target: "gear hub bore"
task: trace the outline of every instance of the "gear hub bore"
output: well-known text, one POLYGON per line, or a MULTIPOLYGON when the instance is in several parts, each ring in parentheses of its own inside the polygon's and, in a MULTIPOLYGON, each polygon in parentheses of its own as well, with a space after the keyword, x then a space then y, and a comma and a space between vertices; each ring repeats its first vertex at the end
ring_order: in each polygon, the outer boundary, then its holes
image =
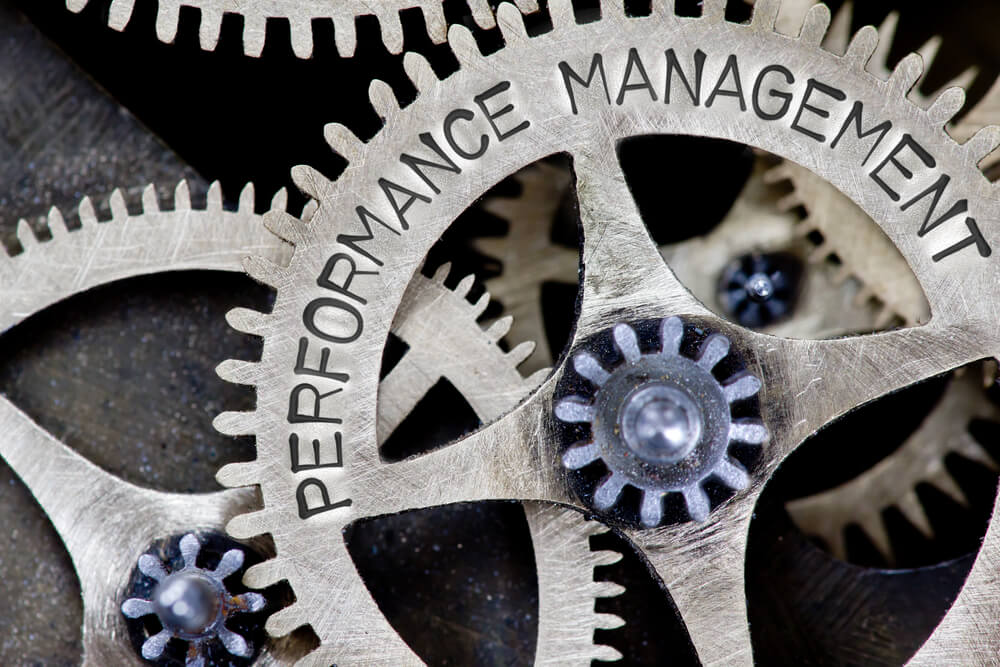
POLYGON ((702 522, 710 512, 711 500, 702 485, 712 477, 734 491, 744 489, 750 481, 745 467, 730 455, 730 445, 737 442, 759 447, 769 436, 754 407, 734 419, 732 406, 739 404, 744 407, 756 396, 762 383, 746 370, 732 371, 718 365, 731 354, 729 338, 715 332, 704 338, 693 357, 683 353, 684 323, 678 316, 657 322, 657 332, 641 342, 636 329, 650 329, 647 325, 619 323, 610 332, 613 345, 624 359, 609 371, 600 357, 601 344, 593 344, 573 355, 573 368, 562 380, 555 402, 555 415, 562 423, 583 425, 590 433, 566 447, 561 461, 568 470, 577 471, 601 461, 608 471, 594 488, 589 503, 603 513, 618 504, 627 486, 642 492, 639 517, 642 527, 656 527, 664 521, 664 498, 669 492, 682 494, 689 518, 702 522), (727 376, 721 381, 715 376, 720 373, 727 376))

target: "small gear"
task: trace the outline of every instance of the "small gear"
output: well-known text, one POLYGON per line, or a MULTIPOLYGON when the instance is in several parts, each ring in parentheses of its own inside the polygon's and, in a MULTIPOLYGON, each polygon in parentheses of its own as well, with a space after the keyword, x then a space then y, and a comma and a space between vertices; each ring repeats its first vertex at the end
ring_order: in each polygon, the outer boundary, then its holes
MULTIPOLYGON (((181 7, 197 8, 200 12, 199 40, 203 49, 213 51, 218 44, 223 18, 227 14, 242 15, 244 52, 247 56, 260 57, 265 44, 268 19, 286 19, 290 25, 292 50, 299 58, 309 58, 313 51, 312 20, 327 19, 333 21, 338 51, 343 58, 353 56, 356 46, 356 18, 373 14, 380 23, 383 43, 390 52, 398 53, 403 49, 404 36, 399 12, 410 9, 418 9, 422 12, 428 35, 435 44, 445 41, 447 26, 443 5, 445 0, 349 0, 253 0, 245 1, 223 0, 155 0, 158 4, 156 27, 157 38, 171 44, 177 35, 181 7)), ((112 0, 108 16, 108 25, 116 30, 124 30, 132 16, 136 0, 112 0)), ((486 29, 495 27, 495 19, 488 0, 465 0, 472 18, 479 27, 486 29)), ((66 0, 67 9, 80 13, 91 0, 66 0)), ((523 12, 537 11, 537 0, 515 0, 523 12)))
POLYGON ((233 549, 226 552, 214 570, 198 567, 197 560, 201 545, 195 533, 188 533, 180 541, 180 550, 184 561, 182 568, 168 572, 160 558, 147 554, 139 557, 138 568, 142 574, 156 582, 150 599, 131 598, 122 603, 122 613, 129 618, 135 619, 154 614, 162 626, 160 631, 146 639, 141 650, 144 659, 153 660, 161 657, 169 640, 177 639, 187 642, 189 646, 185 663, 187 667, 206 667, 206 644, 218 640, 230 654, 242 658, 251 658, 255 649, 244 637, 225 626, 231 615, 242 613, 254 613, 264 609, 266 601, 262 594, 251 592, 234 595, 229 593, 224 580, 242 568, 245 555, 241 549, 233 549))
POLYGON ((731 405, 755 397, 761 386, 759 379, 744 371, 719 381, 712 372, 731 352, 729 339, 719 333, 706 336, 693 360, 681 351, 685 323, 678 317, 667 318, 660 322, 657 351, 643 354, 635 329, 627 323, 617 324, 610 333, 624 361, 610 371, 587 348, 572 355, 575 373, 596 387, 592 395, 555 395, 555 416, 564 423, 589 424, 591 439, 571 445, 562 455, 563 466, 574 471, 601 460, 609 471, 591 495, 594 508, 604 513, 617 503, 626 485, 642 492, 640 519, 644 527, 656 527, 663 521, 663 496, 674 491, 683 495, 689 517, 699 522, 707 519, 711 501, 702 486, 712 476, 734 491, 745 489, 750 481, 743 466, 729 455, 730 445, 735 442, 761 446, 767 440, 767 430, 758 418, 731 419, 731 405))

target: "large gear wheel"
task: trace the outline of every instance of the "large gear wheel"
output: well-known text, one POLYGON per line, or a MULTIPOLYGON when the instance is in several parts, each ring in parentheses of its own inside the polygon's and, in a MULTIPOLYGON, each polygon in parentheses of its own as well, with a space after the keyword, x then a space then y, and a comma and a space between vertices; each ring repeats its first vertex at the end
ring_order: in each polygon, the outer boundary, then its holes
MULTIPOLYGON (((134 559, 153 541, 190 529, 220 532, 228 519, 255 507, 255 495, 250 488, 192 495, 160 492, 140 488, 100 469, 43 430, 5 398, 0 398, 5 437, 0 453, 33 493, 66 545, 81 581, 84 601, 84 664, 130 664, 136 660, 119 609, 134 559), (107 516, 128 516, 129 524, 105 521, 107 516)), ((130 214, 122 193, 116 190, 109 201, 110 219, 99 220, 92 202, 85 197, 78 210, 81 227, 69 230, 59 209, 51 208, 46 222, 52 239, 40 242, 25 220, 18 225, 19 253, 0 262, 0 285, 5 296, 0 311, 0 332, 9 330, 32 315, 71 296, 111 282, 144 275, 180 270, 242 271, 242 261, 251 253, 277 261, 287 261, 291 248, 264 227, 261 215, 254 212, 254 186, 244 188, 236 210, 225 210, 219 184, 211 185, 205 210, 193 209, 185 182, 175 189, 171 209, 162 209, 155 187, 144 189, 142 214, 130 214)), ((388 374, 380 398, 388 413, 404 417, 412 406, 407 384, 441 370, 485 417, 506 404, 498 396, 514 402, 537 385, 540 378, 523 378, 516 370, 517 361, 530 352, 530 344, 508 353, 496 346, 510 322, 508 317, 484 332, 476 321, 489 299, 487 294, 475 305, 465 299, 472 277, 454 291, 444 286, 446 267, 431 278, 416 275, 393 331, 414 350, 388 374), (456 341, 485 350, 486 371, 447 364, 448 357, 435 352, 436 323, 447 321, 456 341)), ((589 664, 592 659, 613 660, 621 657, 615 649, 593 643, 594 629, 619 627, 623 621, 618 616, 594 612, 595 600, 621 594, 622 586, 594 580, 594 568, 616 562, 621 556, 613 551, 592 551, 587 540, 607 529, 573 512, 538 503, 526 503, 525 512, 536 557, 540 594, 538 664, 589 664)), ((294 644, 280 640, 257 656, 255 664, 288 664, 300 653, 294 644)), ((287 201, 282 191, 272 200, 272 210, 284 210, 287 201)))
MULTIPOLYGON (((158 5, 156 25, 157 38, 171 44, 177 35, 181 7, 197 8, 200 12, 199 41, 203 49, 213 51, 218 44, 223 18, 227 14, 237 14, 243 18, 243 42, 245 55, 259 57, 265 45, 268 19, 286 19, 290 25, 292 51, 300 58, 309 58, 313 51, 312 21, 316 19, 330 19, 336 32, 336 45, 341 56, 350 58, 354 53, 357 41, 355 21, 360 16, 375 16, 380 23, 383 43, 391 53, 402 51, 404 38, 399 12, 410 9, 418 9, 422 12, 428 35, 435 44, 445 41, 447 26, 442 0, 304 0, 155 0, 158 5)), ((108 15, 108 26, 122 31, 129 24, 136 0, 112 0, 108 15)), ((465 0, 472 18, 479 27, 487 29, 495 27, 495 19, 488 0, 465 0)), ((91 0, 66 0, 67 7, 74 12, 82 11, 91 0)), ((537 10, 537 0, 516 0, 525 12, 537 10)))
MULTIPOLYGON (((328 536, 358 518, 462 501, 510 498, 543 500, 595 510, 575 494, 560 466, 551 397, 567 356, 544 384, 511 413, 449 447, 401 463, 385 464, 378 458, 376 429, 378 360, 402 293, 434 240, 485 189, 524 165, 556 152, 568 153, 574 164, 584 245, 582 293, 571 350, 617 321, 682 315, 700 329, 725 334, 762 384, 758 408, 771 437, 748 470, 748 486, 731 497, 716 499, 704 523, 676 522, 651 530, 611 517, 636 545, 668 588, 703 664, 749 664, 753 658, 747 629, 743 555, 755 503, 772 471, 810 435, 856 406, 955 367, 997 354, 995 267, 989 258, 996 243, 997 196, 976 165, 996 147, 1000 131, 988 128, 960 146, 941 128, 962 107, 962 91, 948 90, 924 111, 905 98, 921 73, 919 59, 906 58, 884 82, 863 67, 879 43, 875 29, 863 29, 842 57, 819 48, 831 16, 824 6, 813 7, 795 39, 773 32, 778 3, 760 0, 748 25, 724 21, 725 2, 705 1, 700 18, 679 17, 658 2, 649 16, 633 17, 605 4, 600 21, 577 25, 569 1, 550 2, 553 31, 530 38, 515 7, 502 5, 498 15, 506 47, 484 58, 466 28, 453 26, 448 39, 461 67, 441 85, 422 58, 408 53, 404 64, 420 94, 404 111, 377 96, 386 128, 366 143, 333 126, 327 138, 350 164, 335 182, 306 167, 293 171, 297 184, 320 204, 310 224, 276 213, 270 225, 296 246, 288 267, 260 260, 248 264, 252 276, 279 291, 273 312, 239 318, 240 329, 265 338, 261 362, 244 367, 239 379, 257 387, 258 407, 252 412, 222 414, 215 423, 224 433, 257 437, 258 459, 224 467, 218 477, 228 485, 260 484, 265 509, 233 520, 228 529, 237 538, 271 533, 278 557, 249 570, 246 581, 259 587, 287 577, 298 602, 269 618, 268 630, 280 636, 308 622, 322 641, 306 664, 409 663, 415 657, 400 648, 371 598, 351 594, 361 589, 343 545, 328 536), (707 310, 676 280, 643 228, 615 159, 615 142, 625 136, 672 132, 710 136, 758 147, 806 166, 832 183, 872 215, 903 255, 922 287, 934 316, 923 326, 834 340, 776 338, 736 326, 707 310), (316 441, 319 454, 307 476, 288 467, 289 441, 316 441), (353 635, 367 632, 367 654, 351 651, 353 635), (331 398, 302 406, 297 399, 302 390, 331 398), (303 344, 311 376, 296 374, 303 344), (877 138, 862 132, 884 122, 877 138), (333 442, 343 443, 342 455, 333 459, 333 442), (946 214, 951 201, 966 215, 946 214), (919 172, 911 162, 929 154, 919 172)), ((993 557, 988 550, 978 558, 986 568, 993 557)))

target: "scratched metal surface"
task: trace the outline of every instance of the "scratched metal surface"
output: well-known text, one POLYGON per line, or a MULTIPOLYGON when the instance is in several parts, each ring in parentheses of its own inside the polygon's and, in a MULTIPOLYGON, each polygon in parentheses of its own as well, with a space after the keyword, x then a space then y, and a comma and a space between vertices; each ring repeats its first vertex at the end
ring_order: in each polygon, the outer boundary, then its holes
MULTIPOLYGON (((227 340, 223 356, 218 342, 228 337, 221 315, 233 300, 232 293, 251 289, 247 281, 218 282, 218 293, 205 294, 196 284, 183 280, 159 288, 143 285, 133 293, 129 288, 111 298, 123 306, 95 308, 86 300, 70 306, 21 333, 12 351, 5 350, 2 388, 12 398, 23 388, 22 406, 34 408, 50 430, 86 450, 96 428, 102 445, 92 451, 109 466, 119 466, 128 478, 162 488, 211 488, 213 467, 221 454, 207 444, 195 455, 213 464, 192 468, 189 453, 176 456, 180 449, 162 449, 165 430, 180 423, 189 441, 204 440, 213 433, 208 423, 222 402, 226 408, 237 408, 248 400, 242 392, 227 395, 210 370, 219 359, 249 351, 238 337, 227 340), (152 386, 132 370, 157 365, 157 343, 173 336, 181 348, 188 330, 193 330, 191 355, 177 381, 198 399, 171 413, 170 406, 179 392, 152 386), (122 392, 136 395, 135 404, 153 407, 146 426, 133 413, 115 415, 105 404, 122 392), (67 392, 66 404, 55 403, 44 388, 54 380, 67 392), (71 323, 85 319, 94 332, 79 331, 71 323), (74 378, 66 369, 76 367, 93 371, 74 378), (107 351, 129 349, 129 358, 107 351), (86 421, 91 416, 87 429, 77 426, 78 417, 86 421), (113 433, 129 434, 116 444, 113 433)), ((72 204, 80 193, 106 193, 112 183, 136 189, 149 180, 172 184, 185 169, 164 147, 140 131, 133 136, 121 129, 134 122, 105 100, 105 124, 88 121, 76 129, 72 123, 82 115, 71 111, 82 93, 69 95, 69 104, 50 124, 51 143, 37 144, 45 176, 26 181, 31 172, 13 167, 0 183, 18 184, 9 195, 14 216, 4 216, 4 226, 20 215, 37 216, 39 204, 72 204), (95 158, 96 147, 81 151, 90 130, 115 146, 110 164, 95 158), (68 127, 66 143, 58 137, 68 127), (52 199, 39 197, 39 189, 52 199)), ((0 662, 35 661, 47 664, 73 664, 79 657, 79 608, 74 606, 75 579, 56 539, 41 514, 16 481, 6 479, 2 501, 22 509, 0 515, 0 529, 14 538, 0 546, 5 573, 12 562, 10 552, 45 554, 14 565, 12 581, 22 592, 9 590, 20 618, 0 614, 0 624, 9 623, 0 662)), ((49 73, 67 67, 35 35, 37 53, 35 62, 50 62, 34 74, 49 73)), ((37 34, 22 20, 11 18, 20 36, 37 34)), ((48 78, 41 89, 61 89, 48 78)), ((38 93, 33 110, 42 108, 38 93)))

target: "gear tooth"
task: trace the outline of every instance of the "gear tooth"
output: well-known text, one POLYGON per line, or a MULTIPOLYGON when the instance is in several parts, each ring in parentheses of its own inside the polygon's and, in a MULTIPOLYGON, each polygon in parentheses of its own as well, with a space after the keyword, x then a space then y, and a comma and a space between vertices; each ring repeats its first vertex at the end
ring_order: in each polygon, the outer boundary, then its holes
POLYGON ((496 24, 494 15, 487 0, 465 0, 471 16, 478 27, 487 30, 494 28, 496 24))
POLYGON ((620 552, 611 550, 592 551, 591 556, 594 567, 607 566, 618 563, 623 557, 623 556, 620 552))
POLYGON ((826 260, 832 253, 833 249, 829 242, 824 241, 814 248, 809 254, 808 261, 812 263, 818 263, 826 260))
POLYGON ((725 20, 725 13, 727 4, 727 0, 703 0, 702 7, 702 19, 714 22, 721 22, 725 20))
POLYGON ((755 31, 774 31, 776 21, 782 0, 757 0, 753 7, 751 26, 755 31))
POLYGON ((243 360, 229 359, 218 364, 215 370, 219 378, 229 383, 241 385, 256 385, 261 376, 261 364, 258 362, 254 362, 243 360))
POLYGON ((221 185, 219 181, 213 181, 208 189, 207 196, 206 209, 212 211, 217 211, 223 209, 223 197, 221 185))
POLYGON ((427 33, 433 44, 441 44, 447 39, 447 22, 443 7, 440 3, 429 3, 421 6, 421 8, 427 33))
POLYGON ((66 0, 66 5, 68 10, 73 13, 78 13, 86 7, 88 0, 66 0))
POLYGON ((256 58, 261 56, 265 44, 267 23, 266 22, 266 17, 262 15, 248 12, 244 15, 243 38, 244 55, 256 58))
POLYGON ((816 4, 807 13, 800 32, 799 37, 800 42, 809 46, 818 47, 822 42, 827 33, 831 22, 831 14, 829 8, 823 4, 816 4))
POLYGON ((537 0, 513 0, 514 5, 524 14, 536 12, 540 10, 540 6, 537 0))
POLYGON ((855 296, 853 301, 856 306, 862 306, 875 296, 873 291, 867 286, 863 285, 855 296))
POLYGON ((260 472, 256 461, 249 462, 236 462, 225 465, 217 472, 215 477, 219 484, 225 487, 232 488, 244 487, 254 485, 260 483, 260 472))
POLYGON ((915 491, 911 488, 896 502, 896 506, 909 522, 917 528, 923 535, 929 539, 933 538, 934 532, 923 507, 915 491))
POLYGON ((451 269, 451 262, 446 262, 437 267, 434 273, 432 279, 439 284, 443 285, 450 273, 451 269))
POLYGON ((875 511, 871 513, 863 513, 857 517, 857 523, 882 556, 891 563, 895 560, 887 530, 879 512, 875 511))
POLYGON ((515 367, 518 366, 528 359, 535 350, 536 344, 534 341, 524 341, 512 349, 507 355, 508 358, 515 367))
POLYGON ((698 483, 683 490, 683 494, 689 516, 692 520, 700 523, 706 519, 710 510, 710 502, 708 496, 698 483))
POLYGON ((113 190, 109 199, 109 205, 111 212, 112 220, 123 220, 129 217, 126 201, 124 196, 120 189, 117 188, 113 190))
POLYGON ((488 292, 484 291, 472 306, 473 317, 477 319, 484 313, 489 304, 491 298, 488 292))
POLYGON ((428 90, 439 81, 428 60, 424 56, 412 51, 405 54, 403 62, 405 71, 408 77, 418 92, 420 92, 428 90))
POLYGON ((92 201, 89 197, 85 196, 81 201, 78 207, 78 216, 83 226, 95 225, 99 223, 92 201))
POLYGON ((333 151, 345 159, 349 162, 357 162, 362 154, 364 143, 360 138, 349 129, 340 123, 329 123, 324 128, 324 133, 326 141, 333 151))
POLYGON ((226 526, 226 530, 229 535, 236 539, 250 539, 267 533, 271 531, 271 522, 269 519, 269 513, 265 510, 241 514, 231 519, 226 526))
POLYGON ((901 60, 893 71, 889 79, 889 85, 892 93, 901 97, 905 97, 913 90, 917 83, 923 75, 923 62, 918 54, 911 53, 901 60))
POLYGON ((285 241, 294 245, 301 244, 304 239, 307 232, 305 224, 299 219, 279 209, 275 209, 264 214, 263 219, 263 224, 272 234, 285 241))
POLYGON ((625 620, 619 616, 614 614, 600 613, 594 613, 596 627, 610 630, 625 626, 625 620))
POLYGON ((640 519, 643 526, 650 528, 658 526, 662 520, 663 514, 663 494, 657 491, 648 489, 643 492, 643 497, 640 510, 640 519))
POLYGON ((174 0, 160 0, 159 7, 157 13, 155 26, 158 39, 165 43, 174 43, 178 29, 180 8, 179 3, 174 0))
POLYGON ((270 210, 277 210, 286 211, 288 204, 288 194, 286 188, 282 187, 273 195, 270 205, 270 210))
POLYGON ((612 507, 616 503, 622 492, 626 482, 625 478, 613 471, 611 474, 605 477, 597 487, 593 495, 593 506, 599 510, 606 510, 612 507))
POLYGON ((271 261, 265 258, 257 256, 250 256, 243 261, 243 268, 253 279, 276 290, 283 281, 283 269, 271 261))
POLYGON ((606 598, 610 598, 619 597, 627 591, 626 587, 615 582, 608 581, 595 582, 594 590, 595 592, 595 597, 606 598))
MULTIPOLYGON (((312 57, 314 45, 313 35, 311 21, 307 20, 289 20, 291 45, 293 53, 300 59, 308 59, 312 57)), ((336 26, 335 40, 337 45, 338 53, 341 53, 341 44, 347 37, 341 34, 341 29, 336 26)), ((352 42, 351 49, 351 55, 353 54, 354 46, 352 42)), ((353 20, 351 20, 350 24, 353 29, 353 20)))
POLYGON ((338 53, 341 58, 349 58, 353 56, 356 48, 357 38, 355 20, 354 16, 334 17, 335 39, 338 53))
POLYGON ((243 583, 250 588, 263 589, 279 583, 287 578, 288 569, 288 565, 279 557, 266 560, 252 566, 247 569, 243 577, 243 583))
POLYGON ((263 336, 266 330, 269 316, 264 313, 244 307, 237 307, 230 310, 226 313, 226 319, 229 325, 235 330, 250 335, 263 336))
POLYGON ((945 90, 937 97, 927 111, 929 117, 932 123, 936 126, 942 126, 948 123, 957 115, 964 105, 966 97, 963 89, 957 87, 953 87, 945 90))
POLYGON ((174 197, 174 209, 180 211, 191 210, 191 202, 189 186, 186 180, 181 180, 175 188, 174 197))
POLYGON ((152 184, 149 184, 143 189, 141 201, 144 214, 149 215, 158 213, 160 211, 158 195, 156 187, 152 184))
POLYGON ((528 38, 527 32, 522 14, 514 5, 505 3, 499 6, 497 13, 497 22, 504 40, 507 45, 512 45, 526 42, 528 38))
POLYGON ((300 218, 304 223, 310 222, 319 208, 319 204, 315 200, 309 199, 303 207, 300 218))
POLYGON ((827 50, 838 55, 843 55, 847 51, 851 37, 851 27, 853 16, 853 0, 847 0, 833 16, 831 24, 828 29, 822 45, 827 50))
POLYGON ((457 295, 461 297, 466 297, 473 286, 475 281, 475 276, 471 274, 461 279, 461 280, 453 291, 457 295))
POLYGON ((255 187, 253 182, 248 182, 241 191, 238 203, 238 209, 240 212, 253 214, 255 210, 255 187))
MULTIPOLYGON (((107 25, 120 33, 126 27, 130 20, 134 7, 134 0, 114 0, 109 10, 107 25)), ((88 2, 84 0, 80 4, 81 10, 88 2)))
POLYGON ((461 69, 468 69, 474 67, 476 63, 480 61, 482 57, 477 44, 471 31, 463 25, 455 24, 450 27, 449 32, 449 43, 454 54, 459 63, 461 69))
MULTIPOLYGON (((593 661, 610 662, 621 661, 624 657, 622 653, 616 649, 610 646, 602 644, 595 644, 592 649, 591 653, 588 657, 593 661)), ((600 626, 605 629, 611 629, 603 626, 600 626)))
POLYGON ((306 165, 298 165, 292 168, 292 178, 297 187, 304 193, 316 201, 322 201, 327 198, 333 189, 333 183, 314 168, 306 165))
POLYGON ((899 17, 898 11, 891 11, 877 28, 879 38, 879 42, 870 60, 870 69, 875 73, 881 75, 889 71, 889 57, 890 51, 895 40, 899 17))
POLYGON ((253 435, 257 429, 257 416, 255 412, 226 411, 220 414, 213 420, 213 426, 221 434, 235 437, 253 435))
POLYGON ((832 279, 835 285, 842 285, 852 275, 850 267, 846 265, 841 265, 837 270, 832 279))
POLYGON ((398 54, 403 50, 404 40, 403 29, 398 11, 391 11, 379 12, 378 17, 382 39, 385 46, 388 51, 393 54, 398 54))
POLYGON ((64 238, 69 232, 64 218, 60 210, 54 206, 49 209, 47 220, 47 224, 53 240, 64 238))
POLYGON ((541 385, 551 372, 552 368, 546 367, 536 371, 525 379, 525 384, 533 389, 541 385))
MULTIPOLYGON (((302 605, 298 603, 293 604, 272 614, 265 623, 265 630, 273 637, 282 637, 307 624, 309 621, 302 611, 302 605)), ((307 655, 297 664, 308 664, 310 659, 315 656, 315 652, 307 655)), ((314 664, 327 665, 324 657, 314 664)))
POLYGON ((849 67, 859 71, 865 69, 878 44, 878 34, 876 29, 872 26, 866 26, 861 28, 850 42, 843 57, 849 67))
POLYGON ((21 246, 23 251, 27 251, 32 247, 38 245, 38 240, 36 235, 27 220, 21 219, 17 222, 16 232, 16 236, 21 246))
POLYGON ((199 32, 199 40, 202 49, 209 51, 214 51, 219 41, 223 14, 221 10, 206 5, 202 5, 201 10, 201 16, 199 32))
POLYGON ((571 0, 550 0, 549 5, 549 12, 553 25, 554 30, 576 26, 575 16, 571 0))
POLYGON ((948 473, 946 469, 942 468, 940 472, 932 476, 928 481, 939 490, 946 494, 958 503, 964 506, 968 507, 970 503, 968 498, 965 493, 952 476, 948 473))
POLYGON ((377 79, 373 79, 369 86, 369 99, 372 106, 380 118, 384 120, 390 117, 398 115, 400 109, 398 101, 390 86, 384 81, 377 79))

